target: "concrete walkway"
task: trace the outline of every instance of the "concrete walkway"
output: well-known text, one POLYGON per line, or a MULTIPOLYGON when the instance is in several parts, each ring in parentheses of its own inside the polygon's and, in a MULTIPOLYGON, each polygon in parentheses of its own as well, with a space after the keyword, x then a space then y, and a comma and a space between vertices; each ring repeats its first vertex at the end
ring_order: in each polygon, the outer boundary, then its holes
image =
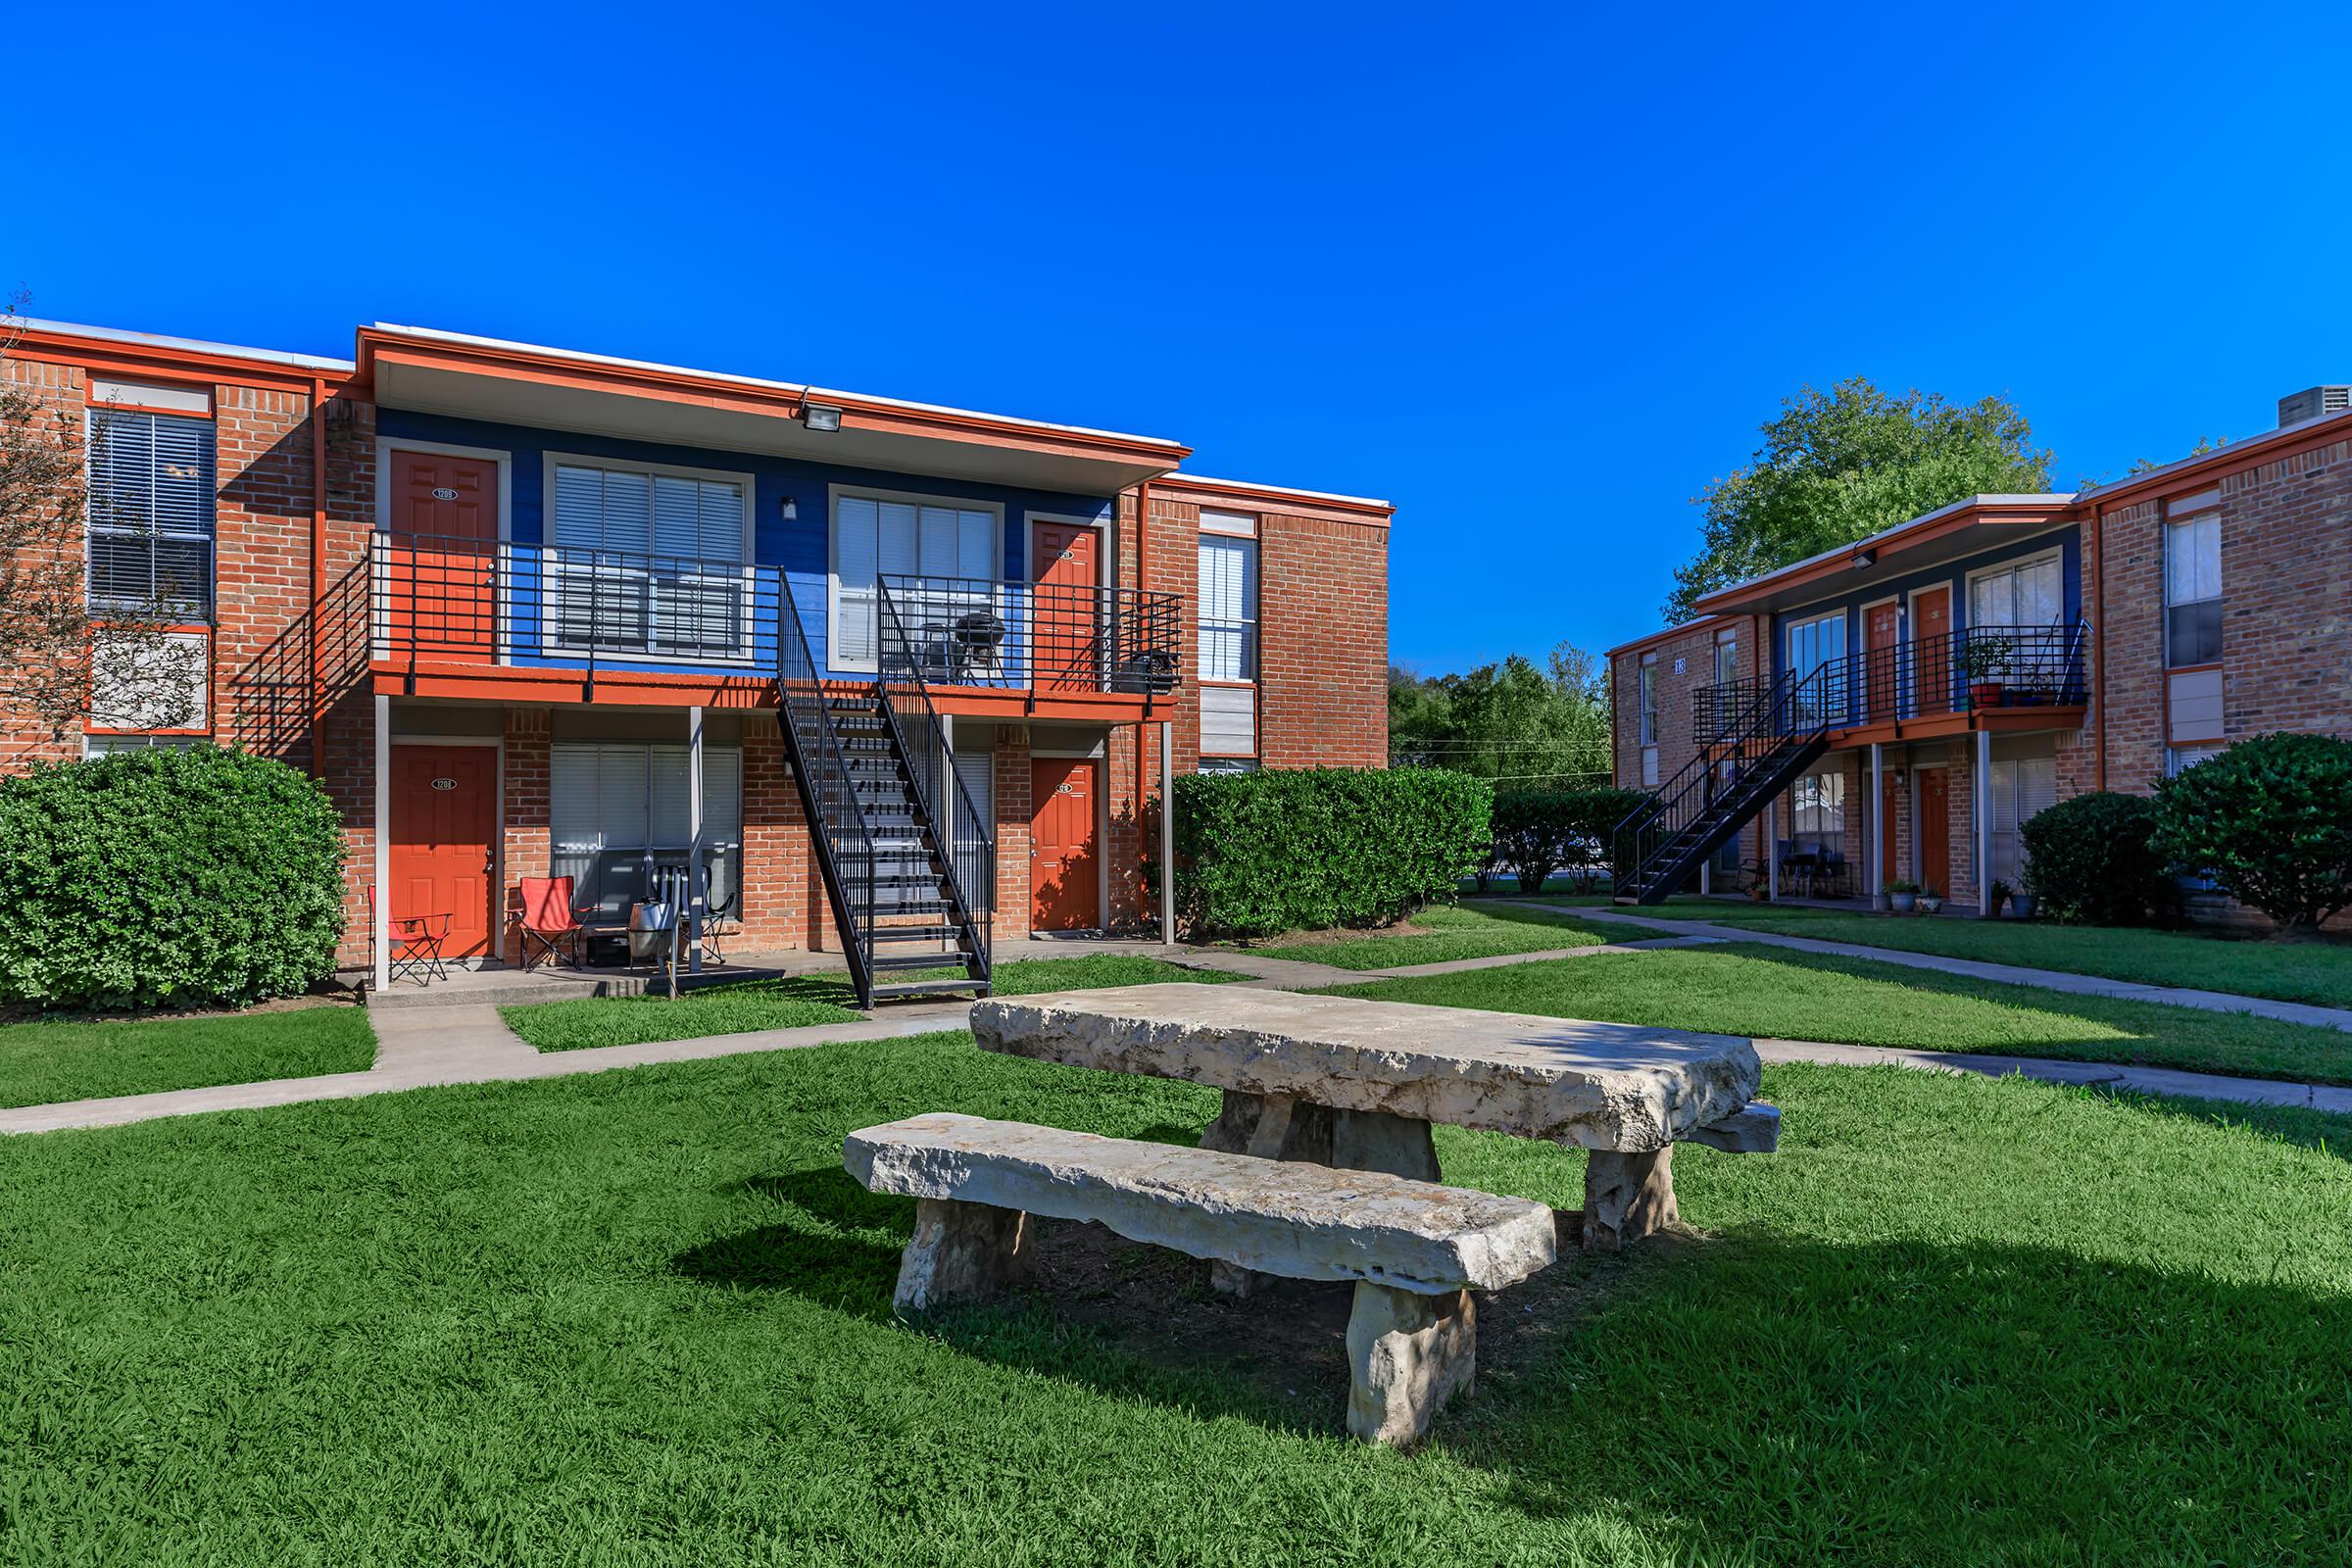
MULTIPOLYGON (((492 1004, 371 1007, 379 1049, 369 1070, 0 1110, 0 1135, 102 1127, 173 1116, 352 1098, 443 1085, 525 1080, 834 1043, 885 1040, 967 1027, 968 1002, 894 1004, 867 1020, 577 1051, 541 1053, 508 1029, 492 1004)), ((2352 1014, 2202 992, 2184 992, 1839 943, 1777 937, 1695 921, 1678 921, 1672 937, 1360 970, 1237 950, 1170 948, 1142 942, 1023 944, 1022 957, 1074 956, 1108 951, 1154 956, 1190 969, 1240 975, 1242 984, 1297 991, 1494 968, 1529 962, 1743 941, 1891 961, 2001 981, 2184 1004, 2254 1004, 2214 1009, 2262 1011, 2274 1007, 2343 1017, 2352 1028, 2352 1014), (2210 998, 2213 1003, 2181 1003, 2183 997, 2210 998)), ((1904 1066, 1997 1076, 2018 1074, 2047 1082, 2248 1104, 2304 1106, 2352 1115, 2352 1089, 2147 1067, 1757 1038, 1755 1046, 1764 1060, 1904 1066)), ((1583 908, 1579 915, 1638 925, 1640 917, 1583 908)))
MULTIPOLYGON (((2212 991, 2166 987, 2068 972, 1945 956, 1855 943, 1789 936, 1705 921, 1579 906, 1570 911, 1579 919, 1670 928, 1716 941, 1751 943, 1818 955, 1861 958, 2006 984, 2031 985, 2065 993, 2098 996, 2213 1011, 2246 1013, 2283 1022, 2352 1031, 2352 1010, 2212 991)), ((1560 906, 1507 899, 1493 901, 1559 911, 1560 906)))

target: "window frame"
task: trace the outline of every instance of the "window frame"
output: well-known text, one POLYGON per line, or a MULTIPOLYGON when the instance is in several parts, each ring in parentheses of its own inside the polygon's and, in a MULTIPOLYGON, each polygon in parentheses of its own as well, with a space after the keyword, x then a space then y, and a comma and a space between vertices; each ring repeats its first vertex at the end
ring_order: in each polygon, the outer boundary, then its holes
MULTIPOLYGON (((1974 631, 1982 626, 2010 631, 2046 629, 2039 625, 2029 626, 2018 622, 1980 622, 1976 615, 1976 591, 1978 583, 2001 575, 2012 576, 2029 568, 2036 568, 2045 564, 2055 564, 2057 568, 2058 606, 2055 619, 2047 624, 2053 628, 2066 626, 2064 554, 2063 547, 2053 547, 2011 560, 1973 568, 1965 573, 1963 587, 1968 613, 1967 628, 1974 631)), ((2014 591, 2011 596, 2014 608, 2014 591)))
POLYGON ((113 401, 86 401, 81 432, 84 496, 83 536, 83 606, 95 615, 111 611, 137 614, 168 611, 161 620, 172 628, 212 628, 219 615, 219 499, 220 483, 218 420, 209 406, 205 413, 113 401), (204 495, 207 524, 201 538, 205 548, 205 578, 202 605, 165 604, 155 598, 137 605, 101 597, 95 590, 96 541, 101 537, 145 539, 149 542, 150 583, 154 580, 153 546, 157 539, 190 541, 200 537, 185 530, 164 531, 154 525, 153 435, 147 496, 148 526, 142 531, 98 522, 94 463, 100 419, 173 420, 203 427, 208 445, 209 483, 204 495))
MULTIPOLYGON (((538 578, 534 592, 539 617, 537 652, 558 661, 592 657, 599 662, 752 668, 758 662, 757 586, 757 481, 753 473, 548 450, 543 452, 538 578), (646 625, 648 652, 578 648, 562 642, 557 594, 560 571, 555 514, 559 468, 567 466, 601 471, 662 476, 736 485, 743 495, 742 561, 735 566, 740 576, 742 637, 735 655, 652 651, 654 617, 649 604, 646 625)), ((502 494, 502 546, 512 554, 511 529, 502 494)), ((394 442, 399 450, 435 451, 416 443, 394 442)), ((647 550, 649 560, 666 553, 647 550)), ((471 456, 462 449, 439 449, 471 456)))
MULTIPOLYGON (((879 666, 878 595, 875 658, 854 662, 842 658, 840 633, 842 602, 840 507, 844 498, 991 513, 994 520, 990 532, 990 576, 984 580, 1000 585, 1005 581, 1005 536, 1008 511, 1006 503, 942 493, 906 491, 857 484, 828 483, 825 524, 826 553, 825 667, 830 670, 858 673, 877 673, 879 666)), ((917 539, 919 551, 920 529, 918 516, 917 539)), ((877 578, 881 575, 877 551, 877 578)))
POLYGON ((1196 650, 1202 684, 1256 686, 1260 663, 1260 629, 1262 625, 1262 549, 1256 536, 1204 530, 1197 543, 1195 583, 1196 650), (1200 566, 1211 550, 1235 550, 1244 556, 1244 614, 1238 617, 1208 617, 1205 597, 1200 594, 1200 566), (1219 631, 1240 629, 1243 675, 1210 675, 1206 639, 1212 626, 1219 631))
POLYGON ((1658 746, 1659 694, 1657 677, 1658 656, 1654 651, 1642 654, 1638 663, 1637 697, 1638 744, 1644 749, 1658 746))
POLYGON ((2221 508, 2214 503, 2176 515, 2168 512, 2161 520, 2162 557, 2161 573, 2165 592, 2162 641, 2165 669, 2170 673, 2217 668, 2223 663, 2221 642, 2228 586, 2224 574, 2221 508), (2217 592, 2203 598, 2177 602, 2173 597, 2173 565, 2178 554, 2174 545, 2181 530, 2210 525, 2217 592), (2212 606, 2212 657, 2183 660, 2177 656, 2174 612, 2212 606))

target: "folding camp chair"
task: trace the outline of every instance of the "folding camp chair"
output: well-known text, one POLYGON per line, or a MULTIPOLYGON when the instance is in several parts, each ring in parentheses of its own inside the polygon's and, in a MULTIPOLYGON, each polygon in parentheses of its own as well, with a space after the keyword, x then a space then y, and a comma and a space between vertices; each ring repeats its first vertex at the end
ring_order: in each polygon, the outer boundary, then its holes
MULTIPOLYGON (((388 977, 395 981, 406 975, 416 976, 419 985, 448 977, 440 950, 450 934, 454 916, 449 913, 390 917, 388 977)), ((371 885, 366 889, 371 951, 377 936, 375 888, 371 885)))
POLYGON ((530 968, 535 943, 541 959, 563 957, 568 950, 569 961, 576 967, 579 963, 579 946, 583 927, 574 905, 574 878, 568 875, 543 878, 525 877, 519 879, 522 968, 530 968))

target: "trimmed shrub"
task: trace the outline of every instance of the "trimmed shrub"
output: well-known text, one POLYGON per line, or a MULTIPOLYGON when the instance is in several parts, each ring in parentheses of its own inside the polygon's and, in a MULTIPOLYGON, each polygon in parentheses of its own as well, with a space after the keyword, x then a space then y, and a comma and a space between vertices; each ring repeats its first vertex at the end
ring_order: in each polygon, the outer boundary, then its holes
POLYGON ((1496 793, 1494 809, 1494 862, 1514 869, 1522 893, 1540 892, 1546 877, 1565 868, 1577 876, 1581 891, 1590 891, 1597 874, 1609 863, 1609 846, 1614 827, 1647 798, 1642 791, 1601 787, 1564 790, 1515 790, 1496 793))
POLYGON ((2094 792, 2076 796, 2039 811, 2020 826, 2026 855, 2024 884, 2052 917, 2067 922, 2119 925, 2140 924, 2171 913, 2177 899, 2168 859, 2156 846, 2157 808, 2149 798, 2110 792, 2094 792))
POLYGON ((1493 792, 1484 780, 1443 770, 1410 768, 1390 770, 1311 769, 1185 776, 1175 780, 1178 910, 1195 936, 1265 936, 1288 930, 1392 923, 1434 898, 1451 898, 1458 880, 1486 863, 1493 792))
POLYGON ((2159 843, 2178 864, 2205 872, 2230 897, 2267 914, 2286 933, 2306 932, 2352 904, 2352 741, 2323 736, 2278 733, 2245 740, 2161 783, 2157 799, 2159 843))
POLYGON ((246 1003, 299 993, 330 970, 342 923, 342 822, 326 794, 309 777, 278 761, 208 745, 133 752, 73 763, 40 765, 0 785, 0 999, 48 1006, 135 1007, 246 1003))

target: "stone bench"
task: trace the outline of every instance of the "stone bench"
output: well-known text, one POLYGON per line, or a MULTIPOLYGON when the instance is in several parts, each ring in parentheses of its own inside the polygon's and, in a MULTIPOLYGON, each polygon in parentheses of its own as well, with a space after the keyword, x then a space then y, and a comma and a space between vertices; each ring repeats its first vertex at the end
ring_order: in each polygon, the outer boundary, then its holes
POLYGON ((1126 1238, 1254 1272, 1304 1280, 1356 1282, 1347 1340, 1351 1381, 1347 1425, 1358 1439, 1392 1445, 1417 1441, 1448 1397, 1469 1388, 1475 1372, 1475 1315, 1468 1290, 1508 1287, 1555 1260, 1554 1215, 1542 1203, 1368 1171, 1142 1143, 951 1113, 936 1113, 857 1131, 844 1142, 844 1166, 869 1191, 917 1199, 915 1232, 904 1254, 893 1304, 903 1313, 992 1295, 1018 1269, 1028 1238, 1028 1214, 1099 1223, 1126 1238))

